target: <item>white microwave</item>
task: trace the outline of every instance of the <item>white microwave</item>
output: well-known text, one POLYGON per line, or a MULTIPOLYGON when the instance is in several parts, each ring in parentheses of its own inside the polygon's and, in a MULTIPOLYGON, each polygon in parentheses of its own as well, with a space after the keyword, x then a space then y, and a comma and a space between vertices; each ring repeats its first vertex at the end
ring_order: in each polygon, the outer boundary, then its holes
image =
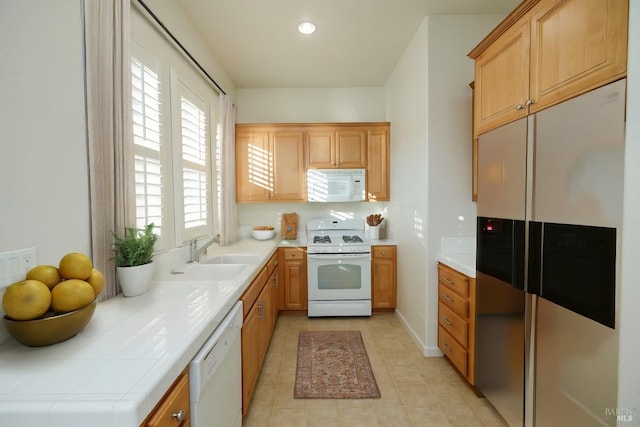
POLYGON ((341 202, 364 201, 366 194, 365 169, 309 169, 307 172, 307 200, 310 202, 341 202))

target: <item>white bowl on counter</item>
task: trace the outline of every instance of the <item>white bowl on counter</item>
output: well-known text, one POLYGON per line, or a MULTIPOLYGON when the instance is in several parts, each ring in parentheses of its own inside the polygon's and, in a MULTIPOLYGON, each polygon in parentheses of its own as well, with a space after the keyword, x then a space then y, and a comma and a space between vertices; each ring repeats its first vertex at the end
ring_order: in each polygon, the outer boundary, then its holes
POLYGON ((255 230, 257 229, 252 229, 251 232, 253 238, 257 240, 268 240, 274 237, 275 233, 275 229, 267 230, 261 229, 255 230))

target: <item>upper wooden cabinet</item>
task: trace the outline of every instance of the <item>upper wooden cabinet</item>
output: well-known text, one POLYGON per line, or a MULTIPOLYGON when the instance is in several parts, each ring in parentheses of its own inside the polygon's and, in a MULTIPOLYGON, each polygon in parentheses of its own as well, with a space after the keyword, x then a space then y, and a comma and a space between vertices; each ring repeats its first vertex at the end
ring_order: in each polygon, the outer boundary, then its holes
POLYGON ((310 130, 306 136, 306 154, 307 152, 306 165, 307 168, 342 168, 346 169, 357 168, 365 168, 367 156, 367 130, 329 127, 316 129, 310 130))
POLYGON ((306 180, 304 164, 304 132, 300 129, 278 129, 237 125, 236 130, 236 201, 241 202, 255 202, 276 201, 305 202, 306 180))
POLYGON ((367 150, 367 197, 369 201, 390 201, 390 185, 389 181, 390 175, 390 165, 389 124, 369 129, 367 139, 368 143, 367 150))
POLYGON ((390 173, 390 124, 385 122, 366 123, 255 124, 236 124, 236 199, 238 203, 291 202, 306 202, 306 170, 324 168, 367 169, 367 201, 390 201, 389 177, 390 173))
POLYGON ((474 132, 475 136, 613 81, 626 75, 628 16, 628 0, 525 0, 468 55, 475 60, 474 132))

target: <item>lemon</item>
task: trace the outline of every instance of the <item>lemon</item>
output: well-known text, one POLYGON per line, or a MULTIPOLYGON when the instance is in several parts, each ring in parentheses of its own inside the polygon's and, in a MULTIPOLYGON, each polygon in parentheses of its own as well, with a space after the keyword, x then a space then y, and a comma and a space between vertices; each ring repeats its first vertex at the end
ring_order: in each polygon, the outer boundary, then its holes
POLYGON ((77 279, 69 279, 58 284, 51 292, 51 307, 53 311, 64 313, 76 310, 90 304, 95 298, 95 294, 93 288, 88 282, 77 279))
POLYGON ((32 320, 44 315, 51 305, 52 297, 47 285, 37 280, 24 280, 13 284, 6 288, 2 300, 2 307, 8 317, 15 320, 32 320))
POLYGON ((93 266, 91 259, 87 256, 81 253, 72 252, 65 255, 60 261, 58 269, 61 276, 65 279, 77 279, 84 280, 88 279, 92 272, 93 266))
POLYGON ((87 281, 92 287, 96 296, 101 292, 104 287, 105 279, 102 273, 98 270, 94 268, 92 272, 87 281))
POLYGON ((56 285, 63 280, 58 270, 55 266, 49 265, 39 265, 27 271, 26 278, 28 280, 37 280, 45 284, 50 290, 56 285))

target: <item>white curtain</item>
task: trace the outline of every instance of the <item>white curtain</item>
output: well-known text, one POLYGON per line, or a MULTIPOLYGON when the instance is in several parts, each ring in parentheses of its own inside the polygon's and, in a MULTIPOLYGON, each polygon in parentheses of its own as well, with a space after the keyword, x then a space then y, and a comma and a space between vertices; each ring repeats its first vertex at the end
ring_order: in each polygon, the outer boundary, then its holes
POLYGON ((235 187, 235 114, 236 108, 231 99, 228 95, 220 95, 220 102, 221 120, 222 130, 220 164, 221 172, 220 219, 220 225, 221 245, 225 245, 234 242, 237 238, 236 192, 235 187))
POLYGON ((87 109, 91 215, 92 257, 95 267, 104 274, 106 282, 99 299, 106 299, 118 293, 112 247, 113 240, 112 232, 122 235, 126 226, 135 226, 135 200, 134 189, 125 185, 133 179, 134 170, 133 161, 131 105, 131 72, 129 46, 129 28, 130 0, 85 0, 85 30, 87 109))

